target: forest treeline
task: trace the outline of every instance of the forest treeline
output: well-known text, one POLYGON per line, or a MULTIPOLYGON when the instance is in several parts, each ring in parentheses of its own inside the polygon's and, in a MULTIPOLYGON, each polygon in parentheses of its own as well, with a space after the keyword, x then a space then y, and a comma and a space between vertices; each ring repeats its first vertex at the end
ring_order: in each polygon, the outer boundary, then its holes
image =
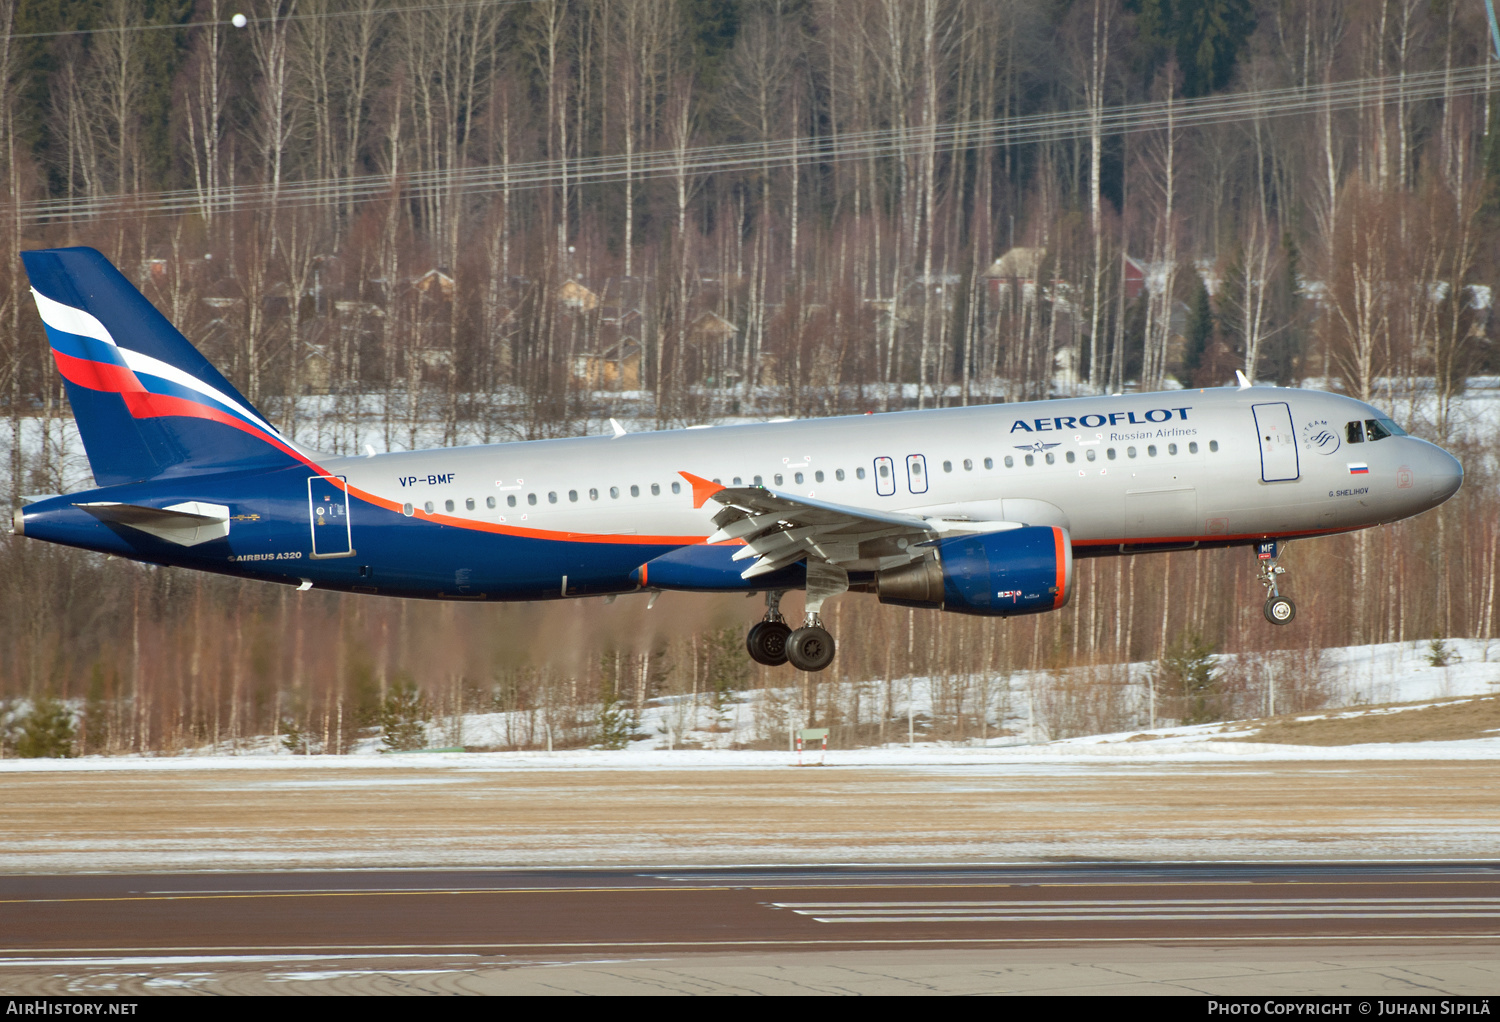
MULTIPOLYGON (((1289 385, 1312 379, 1391 408, 1413 432, 1466 450, 1467 487, 1439 513, 1361 536, 1294 545, 1290 559, 1304 616, 1288 630, 1266 634, 1248 557, 1233 551, 1084 563, 1073 607, 1029 622, 972 622, 840 600, 846 628, 883 636, 884 647, 845 642, 838 670, 856 681, 943 667, 953 674, 1151 659, 1193 635, 1230 650, 1491 633, 1497 506, 1484 443, 1496 438, 1461 415, 1467 379, 1494 368, 1490 308, 1496 265, 1500 64, 1491 55, 1483 5, 1452 0, 1056 0, 542 0, 407 5, 399 0, 200 0, 0 0, 0 250, 82 243, 101 249, 285 431, 333 450, 578 434, 614 415, 660 425, 1226 383, 1236 370, 1289 385)), ((756 616, 747 604, 705 600, 701 616, 604 609, 407 606, 185 576, 7 540, 0 550, 0 696, 95 699, 112 748, 172 746, 298 727, 332 749, 405 679, 447 706, 508 699, 584 715, 606 689, 634 700, 710 678, 721 632, 756 616)), ((0 259, 0 401, 8 411, 8 496, 79 488, 60 425, 69 413, 18 259, 0 259)))

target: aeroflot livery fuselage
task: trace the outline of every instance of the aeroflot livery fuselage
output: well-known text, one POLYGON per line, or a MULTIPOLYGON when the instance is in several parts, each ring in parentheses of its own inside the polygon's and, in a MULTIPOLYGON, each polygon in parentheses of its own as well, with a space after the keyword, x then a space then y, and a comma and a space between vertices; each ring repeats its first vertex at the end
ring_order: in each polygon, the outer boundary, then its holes
POLYGON ((1329 393, 1247 386, 869 415, 342 457, 314 453, 282 437, 97 251, 62 248, 22 253, 99 489, 35 500, 14 513, 14 533, 150 562, 322 589, 449 600, 530 600, 665 590, 766 592, 769 611, 747 640, 754 659, 815 670, 828 665, 834 644, 818 617, 824 600, 851 589, 876 593, 885 602, 999 616, 1056 609, 1070 598, 1073 558, 1209 546, 1259 545, 1270 621, 1284 624, 1295 612, 1276 585, 1277 542, 1364 528, 1418 514, 1447 500, 1463 481, 1460 463, 1362 402, 1329 393), (806 589, 807 621, 795 631, 780 618, 778 597, 787 589, 806 589))

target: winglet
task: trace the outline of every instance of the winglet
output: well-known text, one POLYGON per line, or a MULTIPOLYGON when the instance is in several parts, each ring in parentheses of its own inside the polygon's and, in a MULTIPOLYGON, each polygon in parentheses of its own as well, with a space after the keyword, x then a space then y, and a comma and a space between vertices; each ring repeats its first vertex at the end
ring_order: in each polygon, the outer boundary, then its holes
POLYGON ((627 431, 615 418, 610 418, 609 422, 613 432, 613 438, 617 438, 626 435, 627 431))
POLYGON ((689 482, 693 490, 693 505, 695 509, 700 509, 708 499, 725 488, 722 484, 696 476, 686 472, 679 471, 679 475, 689 482))
POLYGON ((1242 370, 1236 369, 1235 374, 1239 390, 1249 389, 1253 384, 1246 376, 1242 370))

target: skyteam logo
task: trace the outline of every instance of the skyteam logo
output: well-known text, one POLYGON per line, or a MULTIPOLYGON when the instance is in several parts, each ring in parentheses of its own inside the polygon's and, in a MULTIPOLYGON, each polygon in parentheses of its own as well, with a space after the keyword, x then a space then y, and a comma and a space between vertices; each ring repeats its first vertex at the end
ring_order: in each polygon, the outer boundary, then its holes
POLYGON ((1157 425, 1175 420, 1186 421, 1192 406, 1174 408, 1160 408, 1143 411, 1120 411, 1108 413, 1091 413, 1078 416, 1060 416, 1027 420, 1014 420, 1009 432, 1040 432, 1073 430, 1082 428, 1094 429, 1107 425, 1113 426, 1132 425, 1138 426, 1157 425))
POLYGON ((1310 450, 1323 455, 1335 454, 1341 448, 1341 441, 1336 428, 1327 421, 1321 419, 1309 421, 1301 428, 1301 438, 1303 446, 1310 450))
POLYGON ((1028 445, 1015 445, 1017 449, 1025 452, 1042 453, 1050 449, 1062 445, 1059 443, 1049 443, 1035 442, 1028 445))

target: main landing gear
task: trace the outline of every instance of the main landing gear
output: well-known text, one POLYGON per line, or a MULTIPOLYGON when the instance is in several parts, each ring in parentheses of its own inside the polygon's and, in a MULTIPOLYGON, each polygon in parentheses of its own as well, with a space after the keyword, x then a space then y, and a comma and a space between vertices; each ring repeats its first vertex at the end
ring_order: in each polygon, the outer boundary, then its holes
POLYGON ((822 626, 820 615, 815 612, 809 613, 804 627, 793 630, 785 622, 779 610, 781 591, 771 591, 766 594, 767 611, 764 619, 751 628, 746 639, 747 649, 752 659, 767 666, 778 666, 790 662, 796 669, 809 672, 821 671, 831 664, 836 650, 834 639, 822 626))
POLYGON ((747 634, 746 643, 749 654, 755 662, 768 666, 780 666, 788 661, 787 641, 792 632, 791 628, 786 624, 779 610, 779 604, 782 593, 778 591, 766 592, 767 611, 764 619, 752 627, 747 634))
POLYGON ((1264 608, 1264 616, 1271 624, 1282 625, 1290 623, 1295 618, 1296 608, 1292 600, 1279 594, 1278 576, 1284 574, 1287 569, 1276 564, 1281 549, 1277 541, 1269 540, 1258 544, 1257 553, 1259 564, 1258 580, 1267 588, 1267 598, 1264 608))

